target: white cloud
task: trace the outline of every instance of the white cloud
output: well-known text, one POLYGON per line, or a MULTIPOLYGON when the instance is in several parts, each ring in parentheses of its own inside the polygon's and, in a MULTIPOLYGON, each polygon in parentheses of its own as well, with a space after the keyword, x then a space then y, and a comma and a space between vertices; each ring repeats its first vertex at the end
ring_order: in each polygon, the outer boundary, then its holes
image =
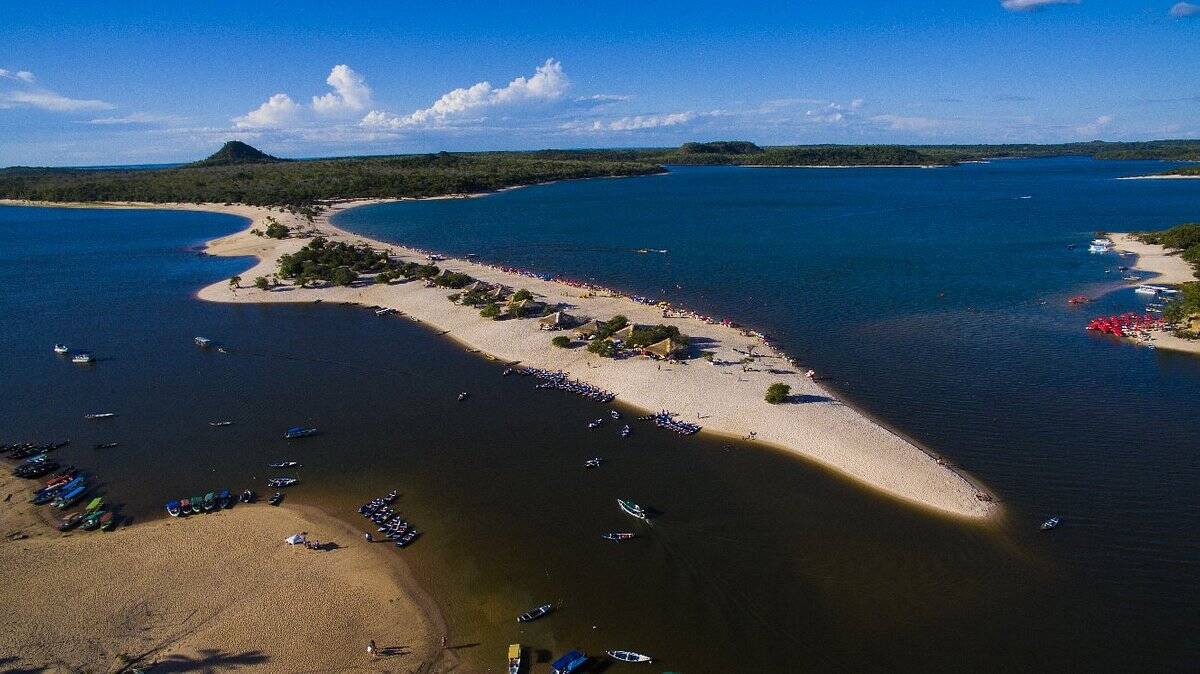
POLYGON ((326 81, 335 90, 319 97, 315 95, 312 99, 312 107, 317 113, 333 115, 358 112, 370 106, 372 91, 362 76, 344 64, 339 64, 332 69, 326 81))
POLYGON ((91 99, 76 99, 63 96, 46 88, 37 86, 35 76, 29 71, 11 71, 0 68, 0 80, 9 80, 17 88, 0 89, 0 109, 8 109, 20 107, 30 107, 55 112, 67 112, 112 109, 116 106, 101 100, 91 99))
POLYGON ((931 133, 939 130, 943 125, 940 120, 926 117, 914 116, 903 116, 887 114, 871 117, 871 121, 881 125, 889 130, 925 133, 931 133))
POLYGON ((127 115, 98 118, 88 120, 87 124, 100 125, 123 125, 146 124, 170 124, 182 122, 183 118, 177 116, 138 112, 134 112, 127 115))
POLYGON ((1011 11, 1031 11, 1040 9, 1048 6, 1055 5, 1080 4, 1081 0, 1002 0, 1001 4, 1004 9, 1011 11))
POLYGON ((1110 115, 1103 115, 1088 123, 1075 128, 1076 133, 1082 136, 1092 139, 1104 128, 1110 125, 1115 119, 1110 115))
POLYGON ((635 131, 676 126, 688 123, 701 116, 718 115, 721 111, 716 111, 699 115, 691 111, 671 113, 627 116, 608 120, 570 121, 559 124, 559 130, 577 133, 594 133, 635 131))
POLYGON ((233 119, 236 128, 280 128, 293 125, 298 121, 301 115, 301 106, 294 102, 286 93, 276 93, 260 106, 244 115, 233 119))
POLYGON ((1169 16, 1176 18, 1182 18, 1200 15, 1200 5, 1195 4, 1188 2, 1178 2, 1169 9, 1169 16))
POLYGON ((865 101, 859 97, 847 103, 816 101, 807 101, 811 103, 824 103, 819 107, 805 110, 804 120, 810 123, 827 124, 838 124, 846 122, 863 108, 865 101))
POLYGON ((466 88, 457 88, 443 95, 429 107, 401 116, 374 109, 361 119, 362 125, 398 129, 410 127, 442 126, 473 112, 477 113, 491 107, 515 105, 520 103, 553 101, 562 97, 569 85, 569 81, 559 61, 550 58, 529 77, 517 77, 504 87, 495 89, 488 81, 483 81, 466 88))

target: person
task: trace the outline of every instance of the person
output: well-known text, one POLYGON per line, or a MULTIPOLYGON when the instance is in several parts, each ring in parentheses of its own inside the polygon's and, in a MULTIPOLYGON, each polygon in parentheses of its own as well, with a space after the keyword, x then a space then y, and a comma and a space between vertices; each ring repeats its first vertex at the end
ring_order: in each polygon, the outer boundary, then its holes
POLYGON ((370 640, 367 646, 367 650, 368 654, 373 656, 377 653, 376 645, 374 640, 370 640))
POLYGON ((373 542, 373 537, 371 533, 369 532, 365 532, 364 537, 367 542, 373 542))

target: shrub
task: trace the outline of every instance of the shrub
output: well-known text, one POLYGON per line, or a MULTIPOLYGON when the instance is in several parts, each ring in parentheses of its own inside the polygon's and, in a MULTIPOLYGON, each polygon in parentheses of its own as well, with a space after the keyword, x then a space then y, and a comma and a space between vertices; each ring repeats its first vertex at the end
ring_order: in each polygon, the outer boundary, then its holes
POLYGON ((779 404, 785 402, 788 398, 790 394, 790 386, 783 383, 774 383, 769 386, 766 392, 765 401, 771 404, 779 404))
POLYGON ((607 340, 598 338, 590 342, 587 348, 589 352, 602 357, 613 357, 616 352, 615 346, 607 340))
POLYGON ((330 282, 338 286, 348 286, 354 282, 357 278, 357 274, 347 267, 338 267, 331 273, 330 282))
POLYGON ((494 302, 486 305, 480 312, 481 317, 490 319, 494 319, 500 316, 501 312, 500 306, 494 302))
POLYGON ((257 276, 254 281, 254 286, 261 290, 269 290, 270 284, 267 278, 262 276, 257 276))
POLYGON ((265 235, 268 237, 278 239, 282 239, 287 237, 289 233, 289 228, 273 220, 273 218, 269 218, 270 221, 265 231, 265 235))
POLYGON ((533 296, 531 292, 525 289, 520 289, 514 293, 510 299, 511 302, 519 302, 523 300, 532 300, 533 296))
POLYGON ((552 338, 551 343, 555 346, 561 348, 566 348, 570 346, 571 340, 568 336, 564 335, 559 335, 552 338))

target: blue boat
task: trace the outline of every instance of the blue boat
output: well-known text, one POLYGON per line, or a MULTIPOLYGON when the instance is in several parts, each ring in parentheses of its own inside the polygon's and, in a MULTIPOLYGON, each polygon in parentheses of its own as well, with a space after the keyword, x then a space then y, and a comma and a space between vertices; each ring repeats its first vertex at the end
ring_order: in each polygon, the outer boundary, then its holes
POLYGON ((552 663, 552 670, 554 674, 568 674, 576 670, 588 662, 588 656, 583 652, 579 650, 572 650, 552 663))
POLYGON ((179 500, 174 500, 166 503, 166 510, 170 516, 175 517, 179 517, 181 514, 181 504, 179 500))
POLYGON ((313 436, 320 432, 315 428, 298 427, 289 428, 285 433, 283 438, 288 439, 295 439, 313 436))
POLYGON ((216 495, 216 504, 218 509, 223 508, 228 508, 232 507, 234 500, 229 490, 219 490, 216 495))
POLYGON ((86 490, 86 485, 80 484, 69 491, 63 491, 54 504, 59 509, 65 509, 73 505, 82 498, 86 490))

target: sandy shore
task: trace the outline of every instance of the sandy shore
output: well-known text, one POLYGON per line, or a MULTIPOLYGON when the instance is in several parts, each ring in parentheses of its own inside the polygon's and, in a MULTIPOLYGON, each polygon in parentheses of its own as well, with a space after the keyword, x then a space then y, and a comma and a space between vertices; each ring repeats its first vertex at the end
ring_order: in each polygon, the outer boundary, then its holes
MULTIPOLYGON (((966 476, 939 462, 935 457, 838 400, 835 394, 803 376, 803 372, 760 338, 737 329, 688 317, 663 318, 662 310, 613 293, 592 293, 565 283, 535 279, 466 260, 450 258, 437 263, 443 268, 463 272, 489 283, 531 290, 541 302, 564 305, 576 317, 606 319, 619 313, 640 324, 673 323, 721 361, 738 362, 751 350, 756 357, 748 372, 739 365, 715 366, 701 359, 663 365, 641 358, 617 360, 598 358, 582 348, 563 350, 548 343, 554 334, 539 330, 535 319, 496 321, 480 318, 477 310, 452 304, 445 298, 453 291, 426 287, 420 282, 319 289, 285 286, 266 291, 244 287, 235 290, 224 280, 198 291, 198 298, 209 301, 239 303, 326 301, 389 307, 495 359, 564 371, 575 379, 616 392, 621 401, 648 411, 670 410, 686 420, 701 424, 706 432, 745 438, 754 433, 757 441, 800 455, 881 493, 939 513, 970 519, 984 519, 999 513, 999 504, 980 499, 981 488, 966 476), (795 403, 769 405, 762 399, 767 386, 775 382, 789 383, 795 403)), ((271 239, 251 234, 269 215, 287 226, 318 230, 329 238, 389 250, 400 259, 425 261, 424 252, 355 235, 331 225, 330 218, 344 209, 380 202, 367 200, 335 204, 311 224, 292 214, 241 205, 195 204, 104 204, 111 207, 145 207, 213 211, 248 217, 252 223, 244 231, 208 242, 206 251, 213 255, 258 257, 257 264, 240 274, 244 285, 275 272, 277 258, 305 246, 307 238, 271 239)))
POLYGON ((6 469, 0 479, 0 562, 4 579, 0 632, 0 670, 116 672, 135 667, 158 671, 351 671, 429 672, 450 670, 455 664, 440 647, 441 624, 436 611, 384 546, 365 543, 351 527, 311 509, 254 504, 184 519, 165 518, 119 527, 112 532, 59 532, 47 524, 53 508, 26 503, 37 482, 10 477, 6 469), (282 539, 298 531, 341 547, 328 552, 285 545, 282 539), (373 659, 365 651, 369 638, 388 651, 373 659))
MULTIPOLYGON (((1173 285, 1198 280, 1191 265, 1180 257, 1178 251, 1169 251, 1161 246, 1144 243, 1135 239, 1129 233, 1116 233, 1108 235, 1117 251, 1131 252, 1137 255, 1135 269, 1156 274, 1151 278, 1145 280, 1156 283, 1173 285)), ((1130 285, 1137 285, 1146 281, 1139 281, 1130 285)))
POLYGON ((1172 180, 1181 179, 1185 180, 1190 179, 1200 179, 1200 175, 1159 174, 1154 175, 1132 176, 1115 178, 1118 180, 1172 180))

